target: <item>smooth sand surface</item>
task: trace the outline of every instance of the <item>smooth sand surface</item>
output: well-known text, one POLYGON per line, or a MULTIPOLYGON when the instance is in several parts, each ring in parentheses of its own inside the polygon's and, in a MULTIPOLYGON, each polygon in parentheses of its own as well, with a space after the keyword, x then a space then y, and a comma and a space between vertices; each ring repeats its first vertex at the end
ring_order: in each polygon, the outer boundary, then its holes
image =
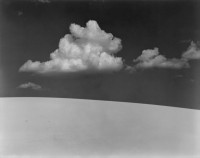
POLYGON ((200 158, 200 110, 196 110, 145 104, 102 101, 74 99, 44 98, 0 98, 0 158, 13 157, 62 157, 119 157, 162 157, 166 158, 177 157, 200 158))

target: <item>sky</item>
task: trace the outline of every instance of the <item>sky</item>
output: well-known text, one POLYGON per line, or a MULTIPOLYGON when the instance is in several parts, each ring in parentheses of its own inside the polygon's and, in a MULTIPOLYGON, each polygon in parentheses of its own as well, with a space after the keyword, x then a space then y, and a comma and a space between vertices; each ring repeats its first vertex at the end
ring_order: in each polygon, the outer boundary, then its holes
POLYGON ((200 36, 199 13, 200 5, 199 1, 172 1, 168 0, 158 1, 113 1, 99 1, 68 1, 38 0, 0 0, 0 7, 0 97, 53 97, 87 99, 153 104, 196 109, 200 109, 199 105, 200 83, 199 69, 200 63, 200 36))

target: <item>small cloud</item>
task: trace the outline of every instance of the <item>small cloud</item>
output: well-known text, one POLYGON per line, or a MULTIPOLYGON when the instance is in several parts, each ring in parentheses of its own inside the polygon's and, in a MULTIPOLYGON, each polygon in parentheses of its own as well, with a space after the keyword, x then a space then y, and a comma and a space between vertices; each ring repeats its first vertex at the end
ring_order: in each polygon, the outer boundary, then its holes
POLYGON ((190 45, 186 51, 182 54, 182 58, 188 60, 200 59, 200 48, 199 47, 200 43, 198 42, 196 43, 192 41, 190 44, 190 45))
POLYGON ((132 73, 136 71, 136 68, 134 66, 126 65, 125 66, 124 70, 130 73, 132 73))
POLYGON ((187 40, 182 40, 179 42, 184 43, 191 43, 193 41, 189 39, 187 40))
POLYGON ((61 38, 59 44, 59 48, 50 54, 50 60, 45 62, 35 61, 28 60, 25 64, 20 67, 19 71, 24 72, 44 73, 61 72, 74 72, 90 70, 93 71, 103 71, 107 70, 111 71, 115 70, 116 71, 123 67, 123 63, 122 58, 113 56, 122 49, 121 40, 118 38, 114 37, 111 33, 107 33, 100 28, 96 21, 91 20, 87 22, 86 27, 82 27, 76 24, 70 24, 70 30, 71 34, 68 34, 61 38))
POLYGON ((30 82, 26 83, 25 83, 18 86, 18 88, 26 89, 29 88, 35 90, 40 90, 42 87, 40 85, 30 82))
POLYGON ((38 0, 38 2, 45 3, 50 3, 50 0, 38 0))
POLYGON ((176 75, 175 78, 183 78, 184 76, 180 74, 178 75, 176 75))
POLYGON ((22 16, 23 15, 23 11, 18 11, 17 14, 18 16, 22 16))
POLYGON ((137 64, 133 67, 138 68, 153 68, 151 67, 165 68, 178 69, 185 68, 189 67, 187 60, 181 59, 171 58, 173 59, 167 59, 164 55, 160 55, 159 53, 159 49, 157 48, 153 48, 155 49, 151 49, 143 50, 141 55, 136 59, 133 61, 137 64))

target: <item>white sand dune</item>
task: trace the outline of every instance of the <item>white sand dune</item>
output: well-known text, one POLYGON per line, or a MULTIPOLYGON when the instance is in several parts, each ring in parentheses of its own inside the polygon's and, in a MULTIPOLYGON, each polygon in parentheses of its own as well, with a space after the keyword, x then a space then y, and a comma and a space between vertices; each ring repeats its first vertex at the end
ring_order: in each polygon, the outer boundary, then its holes
POLYGON ((186 157, 190 158, 195 157, 200 158, 200 111, 196 110, 144 104, 89 100, 73 99, 43 98, 0 98, 0 157, 49 157, 108 157, 168 157, 186 157))

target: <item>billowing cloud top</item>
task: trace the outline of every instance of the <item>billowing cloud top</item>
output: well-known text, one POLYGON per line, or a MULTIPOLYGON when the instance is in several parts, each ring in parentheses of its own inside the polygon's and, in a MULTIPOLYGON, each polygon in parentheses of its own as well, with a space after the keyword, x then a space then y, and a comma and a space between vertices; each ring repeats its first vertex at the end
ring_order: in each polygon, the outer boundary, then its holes
POLYGON ((38 90, 42 88, 40 85, 30 82, 26 83, 25 83, 18 86, 18 88, 27 89, 25 88, 30 88, 36 90, 38 90))
POLYGON ((118 52, 122 47, 120 38, 113 37, 112 33, 107 33, 100 28, 96 21, 89 20, 87 23, 85 28, 80 26, 76 24, 71 24, 70 29, 71 34, 67 34, 60 40, 59 44, 59 48, 50 54, 50 60, 45 62, 35 61, 28 60, 25 64, 20 67, 19 71, 23 71, 28 72, 28 71, 38 73, 61 72, 73 72, 89 70, 101 71, 108 70, 118 70, 123 67, 123 63, 121 57, 114 57, 114 54, 118 52))

